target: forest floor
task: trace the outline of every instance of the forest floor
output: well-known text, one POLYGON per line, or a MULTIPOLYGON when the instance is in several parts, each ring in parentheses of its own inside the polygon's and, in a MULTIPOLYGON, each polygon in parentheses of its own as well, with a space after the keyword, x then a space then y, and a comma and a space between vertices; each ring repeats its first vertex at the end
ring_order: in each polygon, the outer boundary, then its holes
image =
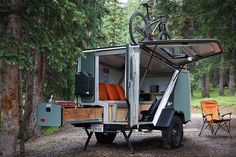
MULTIPOLYGON (((123 136, 120 132, 112 144, 106 145, 97 144, 95 136, 92 136, 91 140, 88 147, 87 151, 83 150, 84 146, 87 136, 85 132, 82 128, 76 128, 72 126, 68 125, 63 127, 59 129, 53 134, 32 139, 26 143, 26 156, 50 156, 54 157, 63 156, 63 157, 70 156, 86 157, 90 156, 97 157, 101 157, 110 156, 115 157, 126 156, 140 156, 144 157, 153 156, 157 156, 161 157, 168 156, 172 157, 185 156, 187 157, 192 156, 197 156, 201 157, 203 156, 222 157, 220 156, 235 157, 236 155, 236 118, 235 113, 231 122, 231 126, 232 140, 226 132, 220 131, 216 136, 212 136, 207 129, 200 137, 198 136, 200 129, 202 125, 202 119, 200 114, 192 114, 192 121, 185 125, 184 126, 184 136, 182 146, 178 148, 171 150, 166 150, 162 148, 161 131, 153 131, 152 133, 148 133, 134 132, 131 136, 131 142, 135 151, 134 155, 130 152, 123 136)), ((19 145, 18 148, 19 151, 19 145)))

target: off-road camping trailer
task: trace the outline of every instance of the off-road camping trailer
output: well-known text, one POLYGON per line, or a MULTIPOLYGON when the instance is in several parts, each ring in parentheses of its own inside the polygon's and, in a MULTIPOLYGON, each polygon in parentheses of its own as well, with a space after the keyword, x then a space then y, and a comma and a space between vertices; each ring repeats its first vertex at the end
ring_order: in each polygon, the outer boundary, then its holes
POLYGON ((78 98, 76 103, 72 102, 48 102, 40 103, 37 108, 37 122, 39 126, 61 126, 69 123, 77 127, 82 127, 86 130, 88 137, 85 146, 85 150, 94 131, 98 142, 105 143, 112 143, 118 132, 122 132, 131 151, 134 152, 129 139, 133 130, 143 131, 146 130, 161 130, 162 134, 163 144, 169 148, 174 148, 180 146, 183 138, 183 125, 190 121, 191 117, 191 112, 190 108, 191 98, 189 74, 186 68, 186 64, 223 52, 221 44, 216 40, 208 40, 172 40, 152 41, 142 42, 137 45, 131 45, 93 49, 83 51, 86 57, 78 59, 77 73, 75 77, 75 94, 78 98))

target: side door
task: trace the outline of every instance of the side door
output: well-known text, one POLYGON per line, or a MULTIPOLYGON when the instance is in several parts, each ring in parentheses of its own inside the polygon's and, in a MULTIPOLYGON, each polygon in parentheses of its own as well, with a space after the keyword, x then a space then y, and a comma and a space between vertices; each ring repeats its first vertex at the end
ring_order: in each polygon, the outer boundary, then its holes
POLYGON ((126 84, 125 86, 126 88, 125 90, 128 107, 128 120, 130 127, 131 127, 138 124, 139 106, 139 66, 140 58, 139 60, 140 54, 140 50, 139 46, 135 46, 127 45, 126 50, 126 82, 125 80, 126 84))

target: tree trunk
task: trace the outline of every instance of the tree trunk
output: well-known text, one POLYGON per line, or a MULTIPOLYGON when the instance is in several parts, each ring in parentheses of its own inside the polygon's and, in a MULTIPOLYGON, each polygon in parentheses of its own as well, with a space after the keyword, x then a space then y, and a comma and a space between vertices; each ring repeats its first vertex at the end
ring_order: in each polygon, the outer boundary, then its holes
POLYGON ((25 132, 24 137, 26 139, 30 138, 29 137, 27 134, 28 127, 30 122, 30 117, 33 109, 33 105, 32 101, 33 97, 33 72, 32 70, 28 70, 26 73, 26 95, 24 115, 23 126, 24 134, 25 132))
POLYGON ((229 96, 234 96, 235 92, 235 72, 234 65, 230 65, 229 78, 229 96))
POLYGON ((190 30, 189 30, 191 27, 191 12, 189 12, 189 8, 188 4, 189 5, 187 0, 183 0, 183 18, 184 16, 183 24, 182 33, 182 37, 185 39, 189 39, 190 37, 190 30))
MULTIPOLYGON (((235 47, 230 50, 232 51, 228 51, 232 53, 230 53, 231 59, 232 61, 230 65, 229 76, 229 96, 234 96, 235 92, 235 69, 236 65, 235 63, 236 57, 235 52, 236 54, 236 49, 235 47)), ((234 10, 232 6, 231 11, 231 23, 230 32, 235 32, 236 22, 234 13, 236 12, 234 10)), ((236 4, 232 2, 231 5, 236 4)))
POLYGON ((1 68, 2 66, 2 60, 0 60, 0 130, 1 132, 2 122, 2 101, 1 103, 2 96, 3 92, 2 94, 3 90, 3 77, 2 73, 3 73, 1 68))
POLYGON ((209 89, 210 85, 210 77, 208 72, 205 77, 205 85, 204 89, 205 93, 204 91, 205 94, 205 97, 210 97, 209 89))
POLYGON ((20 144, 20 156, 23 157, 25 156, 25 142, 24 133, 25 131, 23 127, 23 104, 22 100, 23 94, 23 80, 22 78, 23 72, 20 68, 19 70, 19 78, 18 76, 19 82, 19 122, 20 128, 19 132, 20 144))
POLYGON ((219 95, 222 96, 224 95, 224 69, 223 65, 222 65, 224 61, 224 57, 222 53, 221 55, 221 62, 219 70, 219 95))
POLYGON ((205 74, 202 78, 201 89, 201 96, 204 97, 205 97, 205 92, 204 94, 205 89, 204 91, 205 87, 205 74))
POLYGON ((16 142, 19 131, 19 105, 18 86, 19 82, 18 77, 18 68, 7 65, 6 66, 6 70, 4 73, 4 78, 3 76, 4 82, 2 101, 2 111, 3 115, 1 133, 0 140, 0 145, 2 149, 0 149, 1 153, 0 156, 15 156, 16 150, 16 142))
POLYGON ((213 76, 213 87, 216 87, 218 83, 218 70, 215 66, 213 76))
POLYGON ((36 105, 41 101, 42 101, 44 85, 45 66, 44 59, 44 55, 42 54, 36 53, 35 56, 35 63, 34 61, 35 73, 33 74, 32 87, 32 91, 31 95, 29 92, 27 95, 28 96, 27 100, 31 98, 28 97, 30 97, 33 99, 28 102, 32 101, 32 104, 26 104, 28 105, 26 106, 31 105, 32 108, 30 110, 32 111, 30 116, 29 125, 26 125, 27 129, 27 133, 28 137, 37 136, 38 136, 41 134, 41 130, 39 126, 37 126, 36 121, 36 105))
MULTIPOLYGON (((19 71, 18 70, 18 66, 16 66, 10 65, 6 63, 4 66, 3 79, 3 91, 1 100, 2 104, 2 112, 3 116, 2 121, 2 125, 0 139, 0 156, 7 156, 11 157, 16 156, 16 142, 19 131, 19 92, 19 84, 18 75, 19 71)), ((17 12, 12 12, 9 16, 8 20, 7 29, 7 36, 10 38, 14 38, 19 41, 20 39, 21 26, 21 22, 20 17, 17 12)), ((17 10, 20 5, 20 1, 14 0, 10 0, 9 3, 10 7, 17 10)), ((14 53, 18 53, 16 49, 13 44, 13 46, 8 49, 14 53)))
POLYGON ((208 73, 204 75, 202 81, 202 92, 201 90, 202 94, 202 97, 210 97, 209 88, 210 83, 209 79, 210 81, 209 74, 208 73))

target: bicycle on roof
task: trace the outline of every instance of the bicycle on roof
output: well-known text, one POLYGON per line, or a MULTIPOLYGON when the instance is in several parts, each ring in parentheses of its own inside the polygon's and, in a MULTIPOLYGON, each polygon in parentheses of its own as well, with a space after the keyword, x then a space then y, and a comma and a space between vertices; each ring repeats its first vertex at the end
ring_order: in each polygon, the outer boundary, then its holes
POLYGON ((131 39, 134 44, 138 44, 138 42, 143 41, 156 40, 154 39, 161 40, 167 40, 172 38, 167 30, 166 24, 168 17, 168 15, 161 15, 157 18, 150 18, 149 9, 150 7, 151 9, 152 5, 151 3, 144 3, 142 4, 146 9, 146 17, 143 13, 139 12, 136 12, 131 15, 129 22, 129 31, 131 39))

